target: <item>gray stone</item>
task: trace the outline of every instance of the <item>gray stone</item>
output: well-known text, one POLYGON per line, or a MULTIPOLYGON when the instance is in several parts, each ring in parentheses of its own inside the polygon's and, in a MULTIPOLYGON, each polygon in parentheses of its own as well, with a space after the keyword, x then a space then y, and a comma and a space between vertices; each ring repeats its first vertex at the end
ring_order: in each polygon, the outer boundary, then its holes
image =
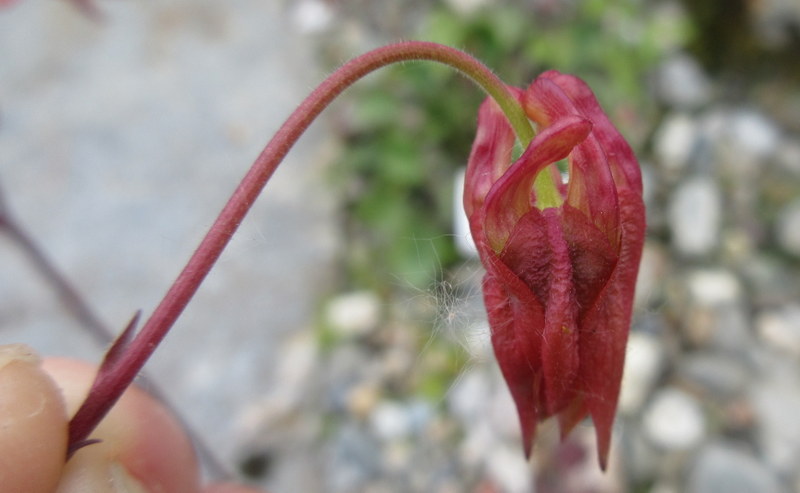
POLYGON ((740 265, 740 269, 747 284, 751 300, 754 304, 762 306, 776 306, 781 304, 794 302, 800 298, 800 286, 797 281, 797 277, 791 269, 787 269, 784 263, 776 256, 756 251, 746 262, 740 265))
POLYGON ((634 302, 636 308, 647 308, 653 301, 657 300, 663 295, 664 283, 664 279, 669 267, 669 254, 663 246, 655 241, 647 240, 645 243, 641 258, 639 272, 637 278, 634 302))
POLYGON ((775 228, 775 235, 779 245, 784 251, 800 258, 800 199, 796 199, 785 206, 779 214, 775 228))
POLYGON ((625 466, 626 471, 634 481, 638 482, 649 479, 655 476, 659 466, 659 456, 663 454, 643 435, 641 427, 637 426, 637 422, 630 420, 624 420, 619 432, 617 436, 622 439, 619 442, 618 451, 625 466))
POLYGON ((719 187, 712 179, 704 177, 695 177, 687 180, 677 187, 670 202, 668 219, 673 238, 673 244, 678 253, 688 256, 700 256, 708 254, 718 246, 722 214, 722 202, 719 187))
POLYGON ((354 424, 346 424, 337 431, 331 445, 331 460, 330 467, 326 468, 328 486, 332 492, 343 493, 361 490, 368 481, 378 476, 381 466, 381 455, 379 445, 375 438, 354 424))
POLYGON ((668 116, 661 125, 655 135, 654 151, 660 165, 668 174, 675 176, 685 170, 690 161, 693 152, 697 144, 698 136, 698 125, 688 113, 678 112, 668 116))
POLYGON ((533 472, 530 465, 523 455, 516 446, 510 446, 506 444, 498 444, 486 453, 486 469, 488 474, 504 492, 513 493, 527 493, 532 491, 533 485, 533 472))
POLYGON ((674 451, 684 451, 699 445, 706 433, 706 424, 702 409, 698 401, 692 396, 681 390, 673 388, 666 388, 659 391, 653 398, 644 413, 642 425, 647 438, 655 445, 665 450, 674 451))
POLYGON ((516 406, 506 383, 503 379, 499 370, 496 365, 492 365, 493 370, 492 374, 494 378, 491 392, 487 398, 489 423, 494 434, 498 437, 518 443, 521 436, 520 426, 517 413, 516 406))
POLYGON ((756 319, 756 328, 761 339, 774 348, 791 354, 800 357, 800 304, 789 304, 779 308, 765 311, 759 314, 756 319))
POLYGON ((788 138, 781 141, 776 152, 775 161, 783 169, 787 171, 796 177, 800 177, 800 142, 796 139, 788 139, 788 138))
POLYGON ((703 112, 698 117, 698 131, 701 135, 703 140, 713 145, 717 144, 719 140, 723 139, 728 137, 730 120, 731 120, 731 112, 730 108, 718 106, 714 106, 703 112))
POLYGON ((756 437, 766 463, 778 472, 786 474, 794 474, 798 463, 800 463, 800 422, 797 418, 800 413, 800 365, 795 357, 775 351, 755 352, 760 365, 759 377, 751 386, 749 393, 758 424, 756 437))
POLYGON ((236 428, 237 436, 242 442, 246 442, 261 430, 277 426, 289 416, 293 415, 308 400, 308 390, 312 384, 319 359, 319 353, 314 336, 306 331, 290 336, 287 340, 282 342, 277 352, 280 356, 276 366, 276 378, 284 384, 272 389, 257 401, 236 410, 236 428))
POLYGON ((800 20, 800 4, 795 0, 763 0, 752 5, 748 10, 752 18, 751 22, 758 37, 765 46, 771 49, 777 49, 784 48, 796 39, 796 30, 800 20))
POLYGON ((713 310, 713 319, 714 327, 711 341, 715 348, 737 355, 743 355, 749 350, 754 339, 752 331, 752 321, 746 307, 740 304, 736 303, 719 307, 713 310))
POLYGON ((662 480, 657 482, 649 489, 649 493, 683 493, 683 489, 675 484, 677 481, 662 480))
POLYGON ((774 473, 750 454, 739 449, 735 444, 723 443, 714 443, 706 446, 699 452, 695 463, 690 471, 686 492, 691 493, 783 493, 788 491, 782 487, 774 473))
MULTIPOLYGON (((360 392, 363 386, 369 386, 380 385, 380 366, 379 362, 374 361, 369 352, 362 347, 354 344, 344 344, 336 348, 325 361, 325 371, 321 377, 326 391, 324 405, 334 411, 357 412, 361 408, 358 403, 354 406, 353 399, 359 399, 354 393, 360 392)), ((371 408, 375 403, 365 403, 364 407, 371 408)))
POLYGON ((732 146, 741 152, 747 153, 757 160, 763 160, 774 154, 780 141, 780 132, 776 124, 761 113, 753 110, 744 109, 733 112, 728 123, 729 133, 728 137, 732 146))
POLYGON ((432 416, 433 411, 429 403, 419 400, 407 403, 387 400, 379 403, 373 411, 370 417, 370 423, 371 429, 376 436, 387 441, 398 439, 421 431, 432 416))
POLYGON ((481 8, 490 3, 488 0, 447 0, 446 3, 454 10, 460 14, 466 16, 470 15, 480 10, 481 8))
POLYGON ((657 85, 660 98, 666 103, 681 108, 695 108, 707 103, 711 95, 711 85, 706 75, 695 59, 685 54, 679 53, 666 60, 659 69, 657 85))
POLYGON ((448 410, 463 424, 468 436, 462 448, 462 454, 469 462, 476 463, 483 460, 487 448, 500 441, 519 442, 520 431, 516 408, 509 391, 496 365, 477 364, 458 378, 447 395, 448 410))
POLYGON ((646 161, 640 161, 640 167, 642 176, 643 188, 642 197, 646 207, 648 208, 654 206, 660 181, 660 174, 650 162, 646 161))
POLYGON ((689 385, 698 386, 712 395, 724 398, 730 398, 744 392, 750 380, 750 372, 741 359, 728 354, 703 352, 688 355, 679 362, 677 376, 686 381, 689 385))
POLYGON ((475 422, 485 417, 487 402, 486 398, 490 393, 490 379, 487 371, 482 368, 476 368, 467 371, 461 375, 451 388, 446 397, 449 412, 465 423, 475 422))

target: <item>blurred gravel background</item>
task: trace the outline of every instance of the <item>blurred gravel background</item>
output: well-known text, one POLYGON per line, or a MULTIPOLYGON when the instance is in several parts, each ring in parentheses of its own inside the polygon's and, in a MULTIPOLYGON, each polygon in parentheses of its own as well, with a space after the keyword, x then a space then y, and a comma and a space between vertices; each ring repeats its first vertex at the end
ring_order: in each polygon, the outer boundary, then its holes
MULTIPOLYGON (((114 330, 121 328, 137 307, 150 312, 266 140, 294 107, 336 64, 391 39, 422 37, 467 45, 478 53, 490 40, 512 38, 511 25, 537 26, 518 36, 553 39, 507 57, 547 59, 548 69, 578 67, 577 75, 599 82, 594 88, 642 158, 650 229, 638 289, 611 471, 602 476, 597 470, 588 423, 561 446, 552 427, 544 426, 531 464, 520 455, 515 412, 487 345, 480 298, 480 267, 468 256, 448 261, 436 235, 383 237, 385 243, 413 242, 420 269, 380 272, 384 283, 365 282, 354 263, 383 258, 359 243, 363 230, 353 226, 349 204, 365 182, 330 177, 363 135, 357 89, 318 123, 290 154, 223 258, 146 369, 194 430, 232 472, 274 492, 800 492, 800 1, 535 0, 504 17, 490 15, 488 0, 446 2, 175 0, 163 3, 106 1, 98 4, 105 18, 95 23, 62 2, 22 0, 0 12, 0 187, 13 214, 114 330), (587 32, 587 17, 610 44, 635 47, 657 41, 623 91, 602 67, 611 64, 587 32), (487 33, 465 41, 441 26, 487 25, 487 33), (429 272, 430 251, 441 263, 429 272)), ((27 342, 44 354, 72 355, 99 362, 103 349, 64 311, 48 286, 8 237, 0 237, 0 342, 27 342)), ((419 116, 403 112, 401 125, 418 125, 419 116)), ((524 85, 493 65, 509 83, 524 85)), ((373 92, 380 78, 361 84, 373 92)), ((625 64, 604 69, 618 75, 625 64)))

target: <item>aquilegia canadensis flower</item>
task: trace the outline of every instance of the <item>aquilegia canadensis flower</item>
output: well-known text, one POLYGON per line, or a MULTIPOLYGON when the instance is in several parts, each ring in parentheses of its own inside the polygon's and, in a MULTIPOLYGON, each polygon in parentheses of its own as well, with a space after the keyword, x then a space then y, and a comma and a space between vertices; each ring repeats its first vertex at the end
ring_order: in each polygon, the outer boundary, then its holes
MULTIPOLYGON (((643 242, 644 220, 639 169, 631 150, 603 113, 590 90, 576 78, 549 71, 524 91, 509 88, 479 61, 461 51, 436 43, 409 41, 381 47, 353 59, 335 71, 298 106, 259 155, 164 298, 138 331, 135 317, 107 352, 87 397, 70 422, 68 456, 93 441, 89 435, 131 382, 183 311, 286 153, 323 109, 349 85, 379 67, 410 60, 429 60, 448 65, 467 75, 497 101, 484 103, 480 110, 477 133, 466 178, 464 199, 472 233, 486 269, 484 293, 496 356, 516 402, 522 427, 525 450, 529 455, 538 421, 558 414, 564 435, 584 416, 591 416, 596 426, 601 465, 605 465, 620 384, 636 274, 643 242), (511 163, 515 138, 512 124, 527 146, 521 157, 511 163), (570 179, 563 185, 556 163, 568 158, 570 179), (529 120, 539 124, 539 134, 527 145, 532 133, 529 120)), ((70 0, 77 5, 92 6, 91 0, 70 0)))
POLYGON ((583 418, 590 415, 595 425, 601 466, 605 467, 620 386, 635 284, 644 237, 645 220, 640 169, 631 149, 606 116, 588 86, 576 77, 552 71, 542 74, 525 91, 513 89, 530 119, 538 125, 539 133, 516 161, 511 160, 516 135, 495 102, 488 100, 480 107, 477 135, 471 152, 465 183, 464 202, 474 240, 486 271, 483 288, 495 355, 518 409, 526 455, 530 453, 538 422, 557 414, 563 438, 583 418), (556 163, 567 158, 569 176, 565 185, 556 163), (540 188, 541 174, 551 174, 550 184, 540 188))

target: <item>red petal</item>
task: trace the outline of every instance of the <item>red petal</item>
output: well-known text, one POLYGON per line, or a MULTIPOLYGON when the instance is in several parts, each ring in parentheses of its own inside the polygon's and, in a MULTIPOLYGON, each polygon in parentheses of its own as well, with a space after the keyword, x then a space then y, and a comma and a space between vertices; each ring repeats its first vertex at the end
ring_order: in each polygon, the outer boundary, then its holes
POLYGON ((627 188, 640 195, 642 191, 641 173, 638 163, 632 150, 628 144, 611 122, 605 113, 588 85, 578 78, 567 74, 563 74, 556 71, 549 71, 540 75, 539 79, 550 79, 560 87, 568 96, 573 103, 577 113, 589 119, 594 125, 593 133, 597 138, 608 159, 615 182, 618 188, 627 188))
MULTIPOLYGON (((464 206, 468 217, 472 217, 474 212, 480 208, 493 183, 502 175, 511 164, 511 156, 516 137, 508 121, 500 108, 491 98, 487 98, 481 105, 479 110, 476 136, 474 140, 468 163, 465 179, 464 206)), ((510 88, 517 92, 521 95, 521 90, 510 88)))
POLYGON ((526 456, 530 455, 538 421, 544 417, 544 410, 540 408, 541 376, 539 370, 541 366, 539 340, 533 335, 543 327, 544 319, 543 308, 533 294, 497 257, 485 263, 487 270, 483 285, 484 300, 486 307, 490 326, 493 349, 502 373, 517 407, 522 432, 523 446, 526 456))
POLYGON ((483 227, 489 246, 496 252, 501 251, 518 220, 533 207, 533 183, 538 173, 547 166, 566 157, 576 145, 585 139, 591 129, 591 124, 583 118, 575 117, 563 119, 539 133, 531 143, 523 154, 493 186, 487 195, 484 207, 485 214, 483 227))
POLYGON ((606 235, 602 232, 580 211, 567 204, 562 207, 562 219, 565 237, 569 246, 577 304, 584 311, 591 306, 607 282, 618 260, 618 250, 610 244, 606 235))
POLYGON ((570 156, 570 163, 567 202, 587 215, 608 236, 610 241, 616 246, 619 240, 618 235, 616 187, 604 150, 597 139, 594 124, 589 115, 583 115, 563 89, 553 81, 545 76, 541 76, 534 81, 525 93, 524 102, 527 112, 549 126, 555 125, 560 121, 573 115, 580 115, 592 121, 593 127, 591 134, 578 146, 570 156))
POLYGON ((543 385, 540 408, 544 410, 542 418, 555 414, 567 405, 574 395, 574 383, 579 367, 577 309, 569 249, 563 233, 559 209, 552 208, 541 211, 534 208, 519 221, 500 257, 504 264, 522 280, 545 308, 543 325, 522 327, 522 336, 536 340, 541 352, 541 366, 534 369, 543 374, 543 385))
POLYGON ((577 146, 570 158, 569 179, 566 203, 582 211, 605 235, 607 239, 616 248, 619 242, 617 190, 611 174, 608 162, 594 135, 590 135, 584 142, 577 146))
POLYGON ((621 227, 621 245, 619 259, 608 282, 580 322, 580 362, 579 385, 586 399, 596 430, 601 467, 605 467, 610 443, 612 427, 618 399, 630 322, 635 285, 644 238, 645 227, 644 208, 641 197, 625 189, 620 195, 621 227))

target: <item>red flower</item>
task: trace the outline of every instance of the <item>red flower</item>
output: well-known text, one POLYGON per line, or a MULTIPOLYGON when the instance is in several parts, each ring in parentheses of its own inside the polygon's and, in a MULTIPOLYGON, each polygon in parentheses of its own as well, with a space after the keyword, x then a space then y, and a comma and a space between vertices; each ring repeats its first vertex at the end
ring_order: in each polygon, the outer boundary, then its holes
POLYGON ((558 414, 562 437, 587 415, 595 424, 601 468, 605 467, 622 374, 636 278, 644 239, 645 219, 640 170, 631 149, 606 116, 588 86, 575 77, 550 71, 537 78, 526 91, 513 89, 530 119, 539 125, 539 133, 516 161, 510 159, 516 137, 496 103, 488 99, 480 108, 477 133, 467 169, 464 200, 472 234, 486 270, 483 287, 495 354, 516 404, 522 428, 524 451, 530 453, 538 421, 558 414), (542 188, 534 185, 541 173, 550 173, 556 185, 542 188), (556 163, 568 159, 568 181, 564 185, 556 163))

